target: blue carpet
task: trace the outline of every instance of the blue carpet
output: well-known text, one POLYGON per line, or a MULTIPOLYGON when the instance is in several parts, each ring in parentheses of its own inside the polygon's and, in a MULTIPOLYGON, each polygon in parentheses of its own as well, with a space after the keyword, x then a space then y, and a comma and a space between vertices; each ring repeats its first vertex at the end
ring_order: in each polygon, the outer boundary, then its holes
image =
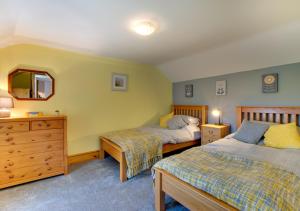
MULTIPOLYGON (((91 211, 95 210, 112 211, 116 210, 121 211, 154 210, 154 197, 151 173, 147 171, 122 184, 119 180, 119 167, 116 161, 107 157, 104 161, 97 160, 82 164, 72 166, 70 175, 64 176, 58 176, 6 189, 0 191, 0 211, 35 211, 39 210, 46 211, 69 211, 78 211, 87 210, 91 211)), ((167 204, 167 210, 174 211, 186 210, 185 208, 167 196, 166 202, 167 204)))

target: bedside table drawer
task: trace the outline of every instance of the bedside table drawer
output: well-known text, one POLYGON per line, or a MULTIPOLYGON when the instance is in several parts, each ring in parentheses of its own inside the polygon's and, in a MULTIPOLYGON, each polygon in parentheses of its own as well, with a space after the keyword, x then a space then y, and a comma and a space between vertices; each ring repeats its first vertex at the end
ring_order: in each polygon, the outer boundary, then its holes
POLYGON ((204 137, 201 141, 201 145, 203 145, 211 143, 218 140, 219 138, 215 136, 210 136, 212 137, 204 137))
POLYGON ((204 128, 202 132, 203 132, 203 135, 207 136, 211 136, 215 135, 216 136, 220 136, 220 132, 222 132, 218 129, 214 128, 204 128))

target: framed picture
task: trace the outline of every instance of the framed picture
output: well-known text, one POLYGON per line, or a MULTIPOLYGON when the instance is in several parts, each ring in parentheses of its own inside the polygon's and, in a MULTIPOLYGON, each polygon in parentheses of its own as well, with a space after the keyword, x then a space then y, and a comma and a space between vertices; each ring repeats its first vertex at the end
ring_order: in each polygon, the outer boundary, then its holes
POLYGON ((265 93, 277 93, 278 91, 278 73, 275 73, 271 74, 266 74, 262 76, 262 92, 265 93))
POLYGON ((185 86, 185 97, 193 97, 193 84, 188 84, 186 85, 185 86))
POLYGON ((226 88, 227 90, 227 85, 226 80, 221 80, 223 81, 216 81, 216 95, 224 95, 228 94, 225 92, 227 92, 226 88))
POLYGON ((112 76, 112 90, 115 91, 127 91, 128 75, 124 74, 113 73, 112 76))

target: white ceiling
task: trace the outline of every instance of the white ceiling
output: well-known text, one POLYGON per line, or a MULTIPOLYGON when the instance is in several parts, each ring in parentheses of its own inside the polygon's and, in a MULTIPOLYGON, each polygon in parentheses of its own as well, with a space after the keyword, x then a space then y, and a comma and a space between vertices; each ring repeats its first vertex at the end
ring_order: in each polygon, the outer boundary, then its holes
MULTIPOLYGON (((270 45, 274 40, 265 39, 272 33, 278 33, 277 40, 291 42, 289 37, 300 31, 298 26, 293 30, 290 26, 300 20, 300 0, 183 0, 69 0, 0 0, 0 47, 21 43, 36 44, 110 57, 132 60, 137 62, 157 65, 172 81, 177 81, 222 74, 229 72, 243 71, 253 67, 273 65, 271 60, 265 63, 261 62, 251 66, 247 65, 256 60, 252 58, 248 61, 238 61, 230 60, 230 65, 223 61, 227 57, 252 50, 251 56, 256 56, 255 49, 260 50, 260 48, 253 49, 254 43, 248 39, 258 39, 262 49, 270 47, 273 52, 278 46, 270 45), (155 21, 160 25, 159 32, 149 37, 141 37, 133 33, 130 29, 130 23, 138 19, 150 19, 155 21), (238 63, 243 63, 244 68, 239 67, 238 63), (218 53, 210 53, 214 51, 221 51, 218 53), (203 61, 204 67, 199 61, 203 61), (231 50, 227 51, 228 45, 231 50), (249 43, 243 45, 244 41, 249 43)), ((285 63, 295 57, 300 60, 299 48, 285 51, 284 58, 276 63, 285 63)))

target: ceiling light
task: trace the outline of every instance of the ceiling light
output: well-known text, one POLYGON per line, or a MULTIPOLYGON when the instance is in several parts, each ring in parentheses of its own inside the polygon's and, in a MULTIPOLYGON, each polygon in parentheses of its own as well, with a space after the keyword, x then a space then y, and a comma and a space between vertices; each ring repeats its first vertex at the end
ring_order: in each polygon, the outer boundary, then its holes
POLYGON ((152 34, 156 31, 157 27, 153 22, 147 21, 140 21, 136 23, 133 26, 133 30, 138 34, 144 36, 148 36, 152 34))

